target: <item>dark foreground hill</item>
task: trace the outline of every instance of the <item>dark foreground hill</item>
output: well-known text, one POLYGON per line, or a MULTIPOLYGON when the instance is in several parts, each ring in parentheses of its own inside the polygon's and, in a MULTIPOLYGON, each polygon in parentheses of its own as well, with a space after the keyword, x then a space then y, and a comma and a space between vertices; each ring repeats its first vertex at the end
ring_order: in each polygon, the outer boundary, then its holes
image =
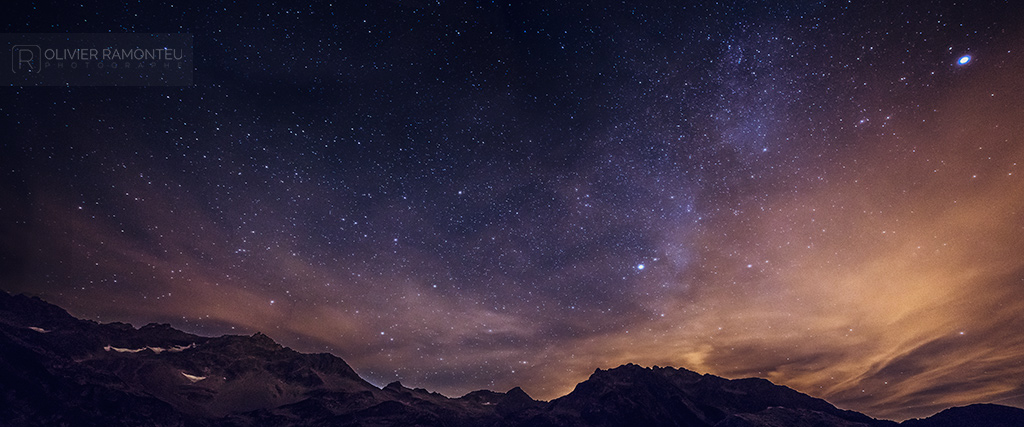
MULTIPOLYGON (((0 293, 0 425, 7 426, 481 426, 707 426, 736 427, 761 426, 896 426, 900 424, 837 408, 827 402, 762 379, 731 380, 681 369, 627 365, 608 370, 598 370, 569 394, 550 402, 536 401, 518 387, 504 393, 482 390, 454 399, 421 389, 410 389, 396 382, 380 389, 361 379, 347 363, 331 354, 303 354, 281 346, 263 334, 209 338, 178 331, 167 325, 150 324, 138 329, 122 323, 101 324, 72 317, 66 311, 38 299, 0 293)), ((976 405, 946 410, 930 418, 903 422, 905 427, 984 426, 1024 426, 1024 410, 998 405, 976 405)))

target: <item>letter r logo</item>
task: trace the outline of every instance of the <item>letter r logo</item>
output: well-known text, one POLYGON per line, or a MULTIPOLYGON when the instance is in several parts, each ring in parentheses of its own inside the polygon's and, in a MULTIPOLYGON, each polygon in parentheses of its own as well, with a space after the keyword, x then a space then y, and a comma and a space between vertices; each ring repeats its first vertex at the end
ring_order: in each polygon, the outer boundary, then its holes
POLYGON ((41 48, 37 45, 16 45, 12 47, 12 72, 17 73, 39 73, 41 70, 41 48))

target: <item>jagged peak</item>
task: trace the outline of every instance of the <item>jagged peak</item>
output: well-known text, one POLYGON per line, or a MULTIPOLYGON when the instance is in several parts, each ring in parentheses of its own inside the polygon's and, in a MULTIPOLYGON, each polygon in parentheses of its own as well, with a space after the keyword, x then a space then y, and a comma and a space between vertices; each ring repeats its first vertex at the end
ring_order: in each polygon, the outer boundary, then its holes
POLYGON ((481 389, 470 392, 458 398, 461 399, 472 399, 483 398, 488 399, 501 397, 505 395, 504 393, 497 392, 490 390, 485 389, 481 389))
POLYGON ((596 368, 590 379, 609 378, 620 378, 635 375, 665 374, 676 375, 682 374, 689 377, 698 378, 703 376, 718 377, 710 374, 702 374, 683 368, 677 368, 670 366, 663 367, 656 365, 648 367, 632 363, 627 363, 616 367, 607 369, 596 368))
POLYGON ((29 296, 24 294, 12 295, 0 289, 0 311, 9 312, 14 316, 9 321, 32 323, 36 326, 52 326, 59 323, 64 324, 70 322, 83 322, 76 318, 60 307, 47 302, 36 296, 29 296))
POLYGON ((529 396, 527 393, 518 386, 517 386, 504 393, 507 395, 514 395, 518 394, 529 396))
POLYGON ((266 335, 261 332, 257 332, 250 336, 251 339, 262 345, 275 346, 280 345, 270 337, 266 335))
POLYGON ((626 375, 648 372, 653 372, 651 368, 647 368, 642 366, 631 363, 629 363, 605 370, 597 368, 591 376, 592 379, 596 377, 598 378, 609 375, 626 375))
POLYGON ((122 331, 131 331, 136 329, 132 324, 123 322, 112 322, 105 325, 106 327, 117 330, 122 331))
POLYGON ((505 393, 505 401, 520 401, 524 400, 535 401, 532 397, 522 389, 520 387, 516 386, 505 393))
POLYGON ((628 364, 621 365, 615 368, 609 369, 609 371, 651 371, 651 368, 646 367, 642 366, 632 363, 626 363, 628 364))

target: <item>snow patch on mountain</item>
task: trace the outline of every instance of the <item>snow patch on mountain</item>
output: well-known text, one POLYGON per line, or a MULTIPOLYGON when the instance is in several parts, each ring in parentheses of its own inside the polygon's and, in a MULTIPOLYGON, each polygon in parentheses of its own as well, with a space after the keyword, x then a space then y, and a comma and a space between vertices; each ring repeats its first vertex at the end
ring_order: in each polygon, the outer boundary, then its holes
POLYGON ((197 344, 193 343, 187 346, 182 346, 178 345, 168 348, 147 346, 142 348, 134 349, 116 347, 108 345, 104 347, 104 350, 108 352, 112 351, 122 353, 137 353, 145 350, 149 350, 158 354, 165 351, 170 352, 180 352, 191 348, 195 348, 197 344))
POLYGON ((203 380, 207 378, 206 376, 199 376, 191 375, 187 373, 183 372, 181 372, 181 374, 193 383, 203 380))

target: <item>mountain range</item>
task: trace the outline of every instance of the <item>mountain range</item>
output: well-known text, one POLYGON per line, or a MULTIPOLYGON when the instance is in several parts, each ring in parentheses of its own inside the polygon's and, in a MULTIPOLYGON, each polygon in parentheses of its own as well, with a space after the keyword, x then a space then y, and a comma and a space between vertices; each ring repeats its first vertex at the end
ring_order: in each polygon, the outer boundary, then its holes
POLYGON ((0 291, 0 426, 606 426, 694 426, 749 427, 757 426, 1018 427, 1024 426, 1024 409, 984 403, 948 409, 928 418, 897 423, 838 408, 827 402, 760 378, 730 379, 669 367, 645 367, 629 364, 606 370, 599 369, 567 395, 548 402, 535 400, 518 387, 502 392, 479 390, 454 398, 394 382, 380 389, 361 378, 344 360, 330 354, 304 354, 282 346, 266 335, 206 337, 179 331, 166 324, 149 324, 138 329, 125 323, 102 324, 73 317, 64 310, 39 299, 0 291))

